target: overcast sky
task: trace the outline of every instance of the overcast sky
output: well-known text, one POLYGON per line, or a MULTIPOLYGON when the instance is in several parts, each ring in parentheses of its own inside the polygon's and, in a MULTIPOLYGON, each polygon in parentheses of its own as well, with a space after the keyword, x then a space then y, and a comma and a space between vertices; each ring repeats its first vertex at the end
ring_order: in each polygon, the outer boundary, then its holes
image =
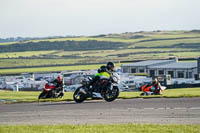
POLYGON ((21 36, 24 37, 41 37, 63 35, 61 36, 72 35, 94 35, 112 33, 134 32, 141 31, 166 30, 185 30, 200 29, 200 0, 0 0, 0 38, 21 36))

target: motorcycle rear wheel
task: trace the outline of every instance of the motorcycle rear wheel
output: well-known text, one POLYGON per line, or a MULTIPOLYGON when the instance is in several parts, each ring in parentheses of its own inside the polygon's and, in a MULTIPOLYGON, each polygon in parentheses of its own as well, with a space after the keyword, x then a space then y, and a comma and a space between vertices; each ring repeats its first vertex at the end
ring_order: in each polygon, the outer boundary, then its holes
POLYGON ((76 90, 74 93, 73 98, 75 102, 80 103, 87 99, 86 93, 85 95, 82 91, 81 93, 80 90, 82 87, 80 87, 77 89, 76 90))

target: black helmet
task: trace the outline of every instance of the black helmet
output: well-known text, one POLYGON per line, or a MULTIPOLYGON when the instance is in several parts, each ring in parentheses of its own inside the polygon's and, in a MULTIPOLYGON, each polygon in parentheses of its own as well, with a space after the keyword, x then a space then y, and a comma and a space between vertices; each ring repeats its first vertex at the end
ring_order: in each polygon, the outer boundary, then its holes
POLYGON ((113 62, 108 62, 107 65, 107 69, 109 70, 113 70, 115 66, 113 62))

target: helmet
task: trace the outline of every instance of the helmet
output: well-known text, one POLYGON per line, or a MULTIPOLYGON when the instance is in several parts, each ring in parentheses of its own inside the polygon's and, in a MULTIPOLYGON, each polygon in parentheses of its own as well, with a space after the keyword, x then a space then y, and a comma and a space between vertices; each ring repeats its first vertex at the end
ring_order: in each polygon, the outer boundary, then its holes
POLYGON ((115 66, 113 62, 108 62, 107 65, 107 69, 109 70, 113 70, 115 66))
POLYGON ((158 82, 159 82, 157 78, 156 77, 152 83, 154 85, 158 84, 158 82))
POLYGON ((58 81, 62 81, 62 77, 60 76, 58 76, 57 79, 58 81))

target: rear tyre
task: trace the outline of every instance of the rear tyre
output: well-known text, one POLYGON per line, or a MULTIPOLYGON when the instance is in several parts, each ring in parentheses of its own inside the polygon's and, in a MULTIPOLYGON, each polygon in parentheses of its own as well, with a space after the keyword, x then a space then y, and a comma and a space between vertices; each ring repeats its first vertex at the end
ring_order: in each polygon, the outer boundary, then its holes
POLYGON ((84 101, 84 99, 85 101, 87 97, 86 94, 85 94, 79 90, 83 87, 80 87, 77 89, 76 90, 74 93, 73 98, 75 102, 80 103, 84 101))

